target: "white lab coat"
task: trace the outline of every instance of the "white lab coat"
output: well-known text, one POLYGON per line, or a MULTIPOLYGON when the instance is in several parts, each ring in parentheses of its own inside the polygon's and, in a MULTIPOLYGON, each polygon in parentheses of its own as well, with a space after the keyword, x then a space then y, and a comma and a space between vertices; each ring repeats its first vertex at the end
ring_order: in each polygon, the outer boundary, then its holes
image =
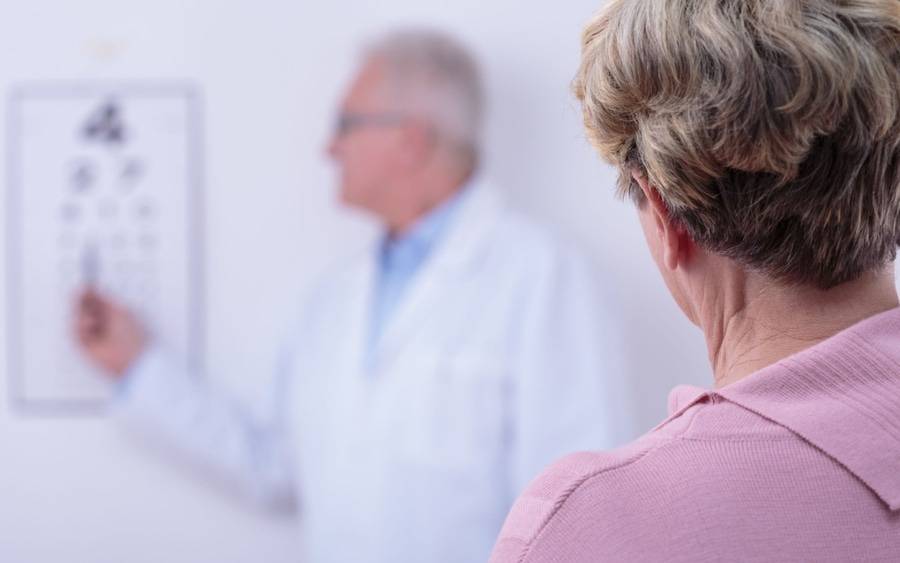
POLYGON ((418 272, 382 334, 371 359, 365 352, 376 272, 376 255, 373 251, 325 280, 313 296, 288 342, 276 391, 279 407, 274 423, 260 424, 245 415, 239 407, 179 370, 157 349, 146 353, 132 372, 117 409, 122 416, 145 431, 161 438, 266 505, 298 501, 308 558, 298 559, 316 562, 485 562, 512 501, 531 478, 556 457, 579 449, 606 449, 629 434, 618 409, 620 367, 617 331, 606 308, 597 306, 597 287, 579 258, 534 224, 504 206, 495 191, 474 185, 441 243, 418 272))

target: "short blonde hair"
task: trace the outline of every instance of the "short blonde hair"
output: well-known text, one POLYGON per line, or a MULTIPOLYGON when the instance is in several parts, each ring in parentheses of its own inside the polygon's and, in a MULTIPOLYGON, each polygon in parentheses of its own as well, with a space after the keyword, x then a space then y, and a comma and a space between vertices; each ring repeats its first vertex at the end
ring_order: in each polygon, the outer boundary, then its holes
POLYGON ((828 288, 856 278, 893 260, 900 236, 900 0, 613 0, 586 28, 583 37, 581 66, 574 84, 589 135, 601 155, 621 168, 619 191, 640 201, 642 191, 630 178, 633 170, 646 177, 673 214, 699 244, 780 280, 828 288))

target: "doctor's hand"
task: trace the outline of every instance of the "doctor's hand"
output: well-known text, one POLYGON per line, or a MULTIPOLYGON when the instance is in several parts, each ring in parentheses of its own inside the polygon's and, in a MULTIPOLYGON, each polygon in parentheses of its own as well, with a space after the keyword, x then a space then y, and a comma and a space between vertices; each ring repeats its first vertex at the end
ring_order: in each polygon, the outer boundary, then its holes
POLYGON ((74 330, 77 343, 90 360, 111 376, 117 378, 123 376, 142 353, 147 343, 146 331, 137 319, 129 310, 91 288, 81 293, 77 300, 75 314, 74 330))

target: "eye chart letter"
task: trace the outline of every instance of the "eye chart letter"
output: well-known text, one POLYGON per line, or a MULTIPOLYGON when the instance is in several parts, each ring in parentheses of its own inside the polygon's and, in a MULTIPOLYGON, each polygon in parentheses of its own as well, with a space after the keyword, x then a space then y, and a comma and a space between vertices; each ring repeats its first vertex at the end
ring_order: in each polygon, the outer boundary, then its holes
POLYGON ((10 96, 8 125, 9 169, 7 206, 8 244, 9 374, 13 403, 25 410, 43 413, 100 411, 113 392, 113 385, 84 359, 73 341, 73 314, 77 294, 90 286, 133 310, 154 339, 196 369, 201 352, 201 216, 198 102, 190 86, 135 84, 120 87, 85 84, 24 86, 10 96))

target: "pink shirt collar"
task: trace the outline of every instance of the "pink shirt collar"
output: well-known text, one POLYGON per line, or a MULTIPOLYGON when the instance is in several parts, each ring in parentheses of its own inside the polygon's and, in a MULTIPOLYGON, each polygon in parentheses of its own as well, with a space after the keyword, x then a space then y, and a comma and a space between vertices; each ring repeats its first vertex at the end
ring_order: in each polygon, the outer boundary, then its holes
POLYGON ((683 385, 673 390, 669 400, 670 420, 699 402, 719 397, 739 405, 792 431, 835 460, 866 485, 893 511, 900 510, 900 307, 869 318, 816 345, 767 367, 738 382, 715 391, 683 385))

